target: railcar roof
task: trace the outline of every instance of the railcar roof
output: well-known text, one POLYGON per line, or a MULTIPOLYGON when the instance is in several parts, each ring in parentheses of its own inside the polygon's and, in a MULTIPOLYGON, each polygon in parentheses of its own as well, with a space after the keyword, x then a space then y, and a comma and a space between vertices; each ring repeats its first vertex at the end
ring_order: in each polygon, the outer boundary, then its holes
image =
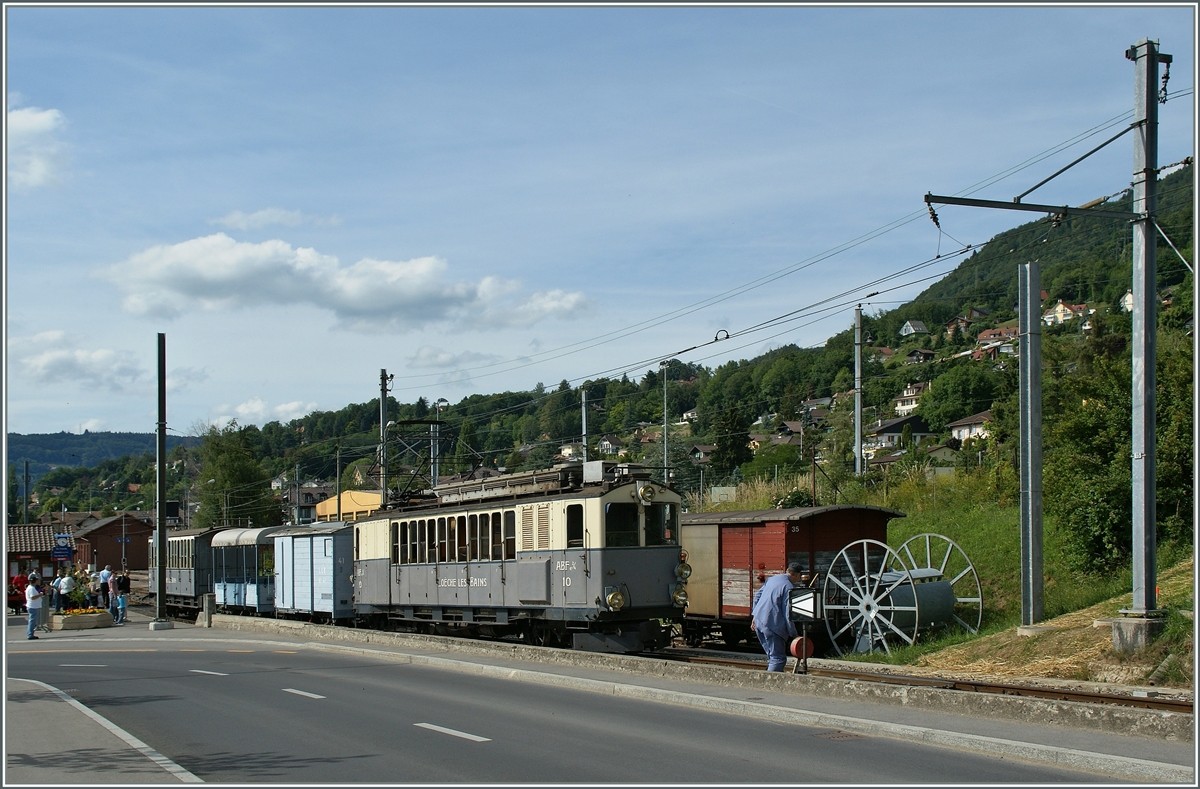
POLYGON ((222 547, 243 546, 270 543, 274 534, 282 529, 282 527, 265 527, 256 529, 237 528, 227 529, 217 534, 212 541, 212 548, 222 547))
POLYGON ((818 507, 691 513, 681 514, 681 525, 698 524, 745 524, 772 521, 798 521, 831 512, 844 511, 867 511, 883 513, 891 518, 906 517, 905 513, 896 510, 870 505, 831 505, 818 507))
POLYGON ((208 534, 215 534, 224 530, 221 526, 214 528, 201 528, 181 530, 168 530, 167 535, 168 539, 192 537, 208 534))
POLYGON ((288 527, 273 533, 272 537, 291 536, 303 536, 333 534, 339 532, 352 526, 352 522, 341 521, 337 522, 323 522, 319 525, 305 526, 296 526, 288 527))

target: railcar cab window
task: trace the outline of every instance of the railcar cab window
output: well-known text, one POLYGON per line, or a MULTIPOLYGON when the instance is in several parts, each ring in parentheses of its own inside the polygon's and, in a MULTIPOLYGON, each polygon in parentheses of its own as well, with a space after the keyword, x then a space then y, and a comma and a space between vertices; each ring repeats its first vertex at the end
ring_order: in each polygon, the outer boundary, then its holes
POLYGON ((667 503, 656 503, 645 507, 645 546, 672 545, 677 544, 679 527, 678 522, 679 518, 678 509, 675 505, 667 503))
POLYGON ((580 548, 584 547, 584 527, 583 506, 580 504, 569 504, 566 509, 567 548, 580 548))
POLYGON ((638 506, 632 503, 610 503, 606 505, 605 522, 605 547, 637 547, 640 543, 638 506))

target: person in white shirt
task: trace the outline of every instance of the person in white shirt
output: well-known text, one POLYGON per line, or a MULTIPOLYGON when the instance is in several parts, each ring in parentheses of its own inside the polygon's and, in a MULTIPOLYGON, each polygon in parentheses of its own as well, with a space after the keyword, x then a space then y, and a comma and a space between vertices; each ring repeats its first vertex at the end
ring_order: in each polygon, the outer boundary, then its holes
POLYGON ((40 576, 36 573, 29 573, 29 583, 25 590, 26 606, 29 616, 27 634, 27 640, 33 640, 39 639, 34 633, 36 628, 44 594, 40 588, 40 576))

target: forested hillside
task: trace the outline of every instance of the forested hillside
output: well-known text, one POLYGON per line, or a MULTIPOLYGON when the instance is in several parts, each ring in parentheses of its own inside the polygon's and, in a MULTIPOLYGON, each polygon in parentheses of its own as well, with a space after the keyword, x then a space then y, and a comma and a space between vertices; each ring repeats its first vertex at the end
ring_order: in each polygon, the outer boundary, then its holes
MULTIPOLYGON (((911 302, 896 309, 864 316, 864 330, 873 338, 865 353, 864 401, 868 421, 890 418, 897 397, 907 384, 928 383, 917 411, 937 435, 927 445, 949 440, 948 422, 992 409, 992 436, 958 453, 957 465, 1011 472, 1015 447, 1016 357, 978 342, 980 332, 1016 324, 1017 264, 1035 258, 1040 261, 1046 310, 1062 302, 1078 309, 1078 317, 1044 329, 1046 506, 1066 519, 1090 553, 1114 561, 1124 554, 1129 492, 1130 375, 1128 341, 1130 320, 1119 305, 1131 284, 1129 223, 1095 218, 1038 219, 997 235, 911 302), (922 321, 929 331, 900 336, 908 321, 922 321), (925 362, 907 363, 915 350, 929 351, 925 362), (947 325, 958 315, 967 319, 951 330, 947 325)), ((582 436, 581 390, 588 392, 588 456, 598 459, 601 439, 621 447, 612 457, 661 467, 664 375, 670 436, 669 456, 676 484, 685 490, 697 488, 702 467, 706 482, 807 469, 816 453, 826 479, 846 481, 852 469, 853 332, 848 327, 815 350, 786 345, 754 359, 731 361, 712 369, 680 359, 637 378, 588 380, 579 386, 538 384, 528 391, 472 395, 441 409, 442 475, 483 467, 515 469, 546 467, 582 436), (803 439, 771 442, 785 422, 804 422, 803 439), (715 448, 700 467, 687 454, 695 444, 715 448)), ((170 495, 180 499, 189 489, 212 513, 221 491, 197 489, 197 481, 217 476, 202 469, 226 456, 242 456, 241 484, 265 487, 270 477, 300 469, 301 478, 334 479, 340 457, 345 487, 378 485, 379 404, 375 400, 282 423, 210 429, 205 441, 226 453, 206 456, 197 448, 176 447, 170 495)), ((1159 321, 1159 515, 1164 531, 1185 540, 1192 498, 1191 444, 1193 278, 1174 250, 1160 238, 1158 249, 1159 321)), ((1193 259, 1192 165, 1161 180, 1159 224, 1189 262, 1193 259)), ((403 485, 428 474, 428 425, 400 425, 390 434, 389 477, 403 485)), ((90 493, 118 476, 116 467, 101 474, 61 468, 38 483, 63 487, 60 500, 80 509, 102 500, 90 493)), ((387 417, 398 422, 435 418, 425 399, 405 404, 389 399, 387 417)), ((18 442, 30 438, 10 435, 10 459, 34 453, 18 442)), ((912 443, 903 464, 931 462, 912 443)), ((1126 192, 1110 204, 1128 211, 1130 198, 1126 192)), ((75 449, 84 466, 100 458, 75 449)))

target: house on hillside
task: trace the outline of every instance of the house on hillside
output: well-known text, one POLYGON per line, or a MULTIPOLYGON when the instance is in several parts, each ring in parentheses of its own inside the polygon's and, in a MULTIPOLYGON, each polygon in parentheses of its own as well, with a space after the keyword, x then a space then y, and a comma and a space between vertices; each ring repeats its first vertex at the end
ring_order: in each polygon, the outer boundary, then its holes
POLYGON ((611 456, 619 456, 623 451, 620 439, 613 435, 605 435, 598 441, 597 448, 601 454, 611 456))
POLYGON ((1059 299, 1055 305, 1043 313, 1042 319, 1046 326, 1056 325, 1094 313, 1095 309, 1089 309, 1087 304, 1071 304, 1059 299))
POLYGON ((917 364, 932 361, 935 357, 936 353, 932 350, 918 348, 909 352, 905 358, 904 364, 917 364))
POLYGON ((695 422, 698 418, 698 409, 691 409, 683 413, 681 419, 687 422, 695 422))
POLYGON ((1019 337, 1019 327, 1016 326, 985 329, 979 332, 976 339, 977 345, 985 345, 1000 340, 1014 339, 1019 337))
POLYGON ((964 441, 970 438, 983 438, 989 435, 987 424, 992 421, 992 415, 990 409, 965 418, 948 423, 946 427, 951 431, 952 436, 960 441, 964 441))
POLYGON ((917 320, 908 320, 900 329, 899 334, 903 337, 907 337, 916 334, 928 334, 929 331, 923 321, 917 320))
POLYGON ((866 349, 867 353, 866 355, 867 361, 884 363, 890 360, 894 355, 895 351, 887 346, 879 346, 877 347, 870 347, 866 349))
POLYGON ((868 446, 874 450, 890 450, 901 448, 901 439, 905 426, 909 427, 913 441, 918 442, 925 438, 931 438, 935 436, 921 416, 914 414, 883 421, 872 425, 865 433, 864 447, 868 446))
POLYGON ((705 463, 709 462, 711 454, 716 449, 716 445, 693 445, 689 451, 689 455, 695 463, 705 463))
POLYGON ((1119 301, 1122 313, 1132 313, 1134 305, 1134 298, 1131 290, 1127 290, 1126 294, 1119 301))
POLYGON ((987 316, 990 312, 980 308, 970 307, 964 313, 957 316, 945 324, 945 335, 948 339, 953 337, 955 333, 962 334, 977 320, 987 316))
POLYGON ((907 383, 900 395, 893 399, 895 411, 897 415, 902 417, 911 414, 918 406, 920 397, 929 387, 929 383, 923 382, 907 383))

